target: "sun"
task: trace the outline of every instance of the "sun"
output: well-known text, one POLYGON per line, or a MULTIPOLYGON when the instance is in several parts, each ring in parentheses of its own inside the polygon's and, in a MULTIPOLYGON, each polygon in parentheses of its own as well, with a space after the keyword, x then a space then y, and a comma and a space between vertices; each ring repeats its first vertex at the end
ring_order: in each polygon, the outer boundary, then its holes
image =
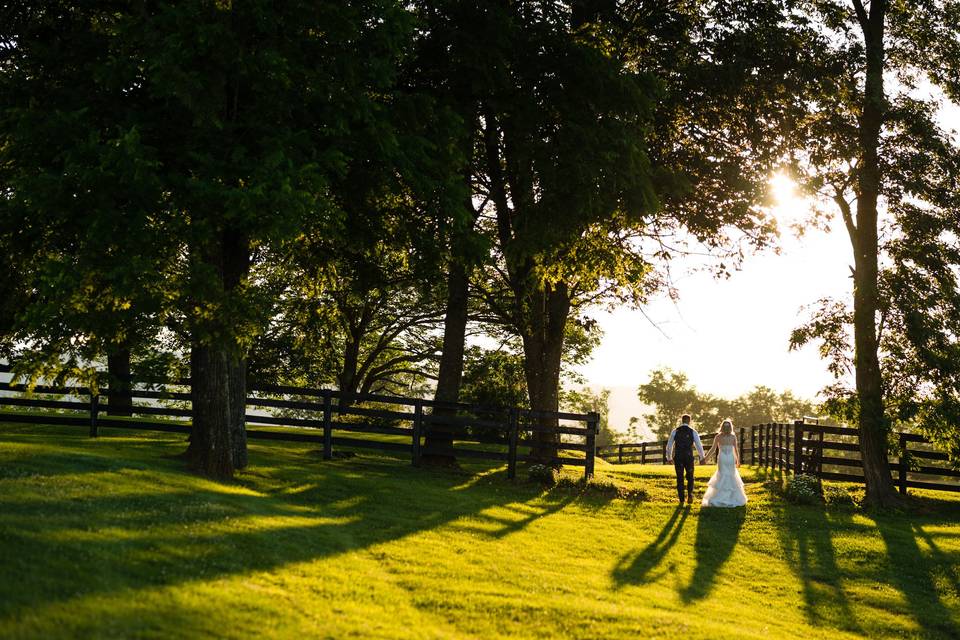
POLYGON ((788 204, 795 199, 796 189, 796 184, 790 176, 783 172, 777 172, 770 177, 769 182, 772 193, 778 205, 781 206, 788 204))
POLYGON ((809 204, 804 197, 800 194, 796 183, 786 172, 780 171, 771 175, 769 179, 770 190, 773 197, 773 206, 771 210, 772 215, 783 224, 795 223, 803 219, 809 210, 809 204))

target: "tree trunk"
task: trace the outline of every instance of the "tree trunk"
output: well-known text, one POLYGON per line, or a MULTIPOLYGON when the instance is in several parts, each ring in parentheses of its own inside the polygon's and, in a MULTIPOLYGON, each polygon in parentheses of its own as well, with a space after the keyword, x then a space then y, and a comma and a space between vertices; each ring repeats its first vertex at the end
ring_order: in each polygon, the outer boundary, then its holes
MULTIPOLYGON (((523 334, 525 375, 532 411, 553 412, 559 411, 559 398, 561 363, 565 328, 571 304, 563 283, 545 289, 537 286, 527 295, 529 303, 526 309, 526 326, 530 329, 523 334)), ((531 459, 550 465, 557 455, 557 446, 561 440, 558 433, 534 432, 531 459)), ((533 420, 534 424, 543 427, 558 427, 558 418, 539 417, 533 420)))
POLYGON ((193 428, 188 452, 191 466, 197 472, 211 477, 224 479, 232 477, 236 468, 233 440, 235 415, 231 412, 230 391, 230 355, 225 348, 206 345, 194 345, 191 353, 193 428))
POLYGON ((234 468, 238 470, 246 468, 248 464, 247 439, 245 427, 246 392, 246 364, 245 360, 234 355, 230 355, 227 362, 231 420, 230 424, 231 434, 231 446, 234 468))
MULTIPOLYGON (((469 277, 463 264, 458 260, 452 258, 448 270, 448 282, 443 344, 434 401, 458 403, 463 371, 463 364, 466 328, 468 316, 469 277)), ((443 453, 429 453, 430 449, 448 449, 453 447, 453 433, 443 425, 434 423, 430 425, 425 444, 426 453, 422 457, 422 462, 427 464, 454 465, 456 460, 454 455, 443 453)), ((454 415, 457 410, 450 408, 435 407, 433 411, 433 416, 454 415)))
POLYGON ((337 377, 338 390, 340 391, 339 406, 344 407, 351 406, 357 393, 359 384, 358 373, 359 360, 360 338, 349 335, 346 340, 343 363, 337 377))
MULTIPOLYGON (((193 413, 193 426, 187 454, 191 467, 202 474, 218 478, 228 478, 247 465, 247 443, 245 427, 246 363, 235 337, 234 327, 223 326, 224 318, 218 318, 212 326, 204 327, 195 338, 191 353, 191 394, 193 413)), ((227 296, 234 293, 249 273, 249 244, 243 235, 225 229, 217 240, 200 253, 201 259, 218 270, 223 293, 227 296)))
POLYGON ((107 406, 107 416, 131 416, 133 403, 130 389, 131 379, 131 353, 129 349, 122 346, 108 353, 107 360, 108 373, 107 406))
MULTIPOLYGON (((234 469, 245 469, 248 463, 247 440, 245 426, 246 389, 247 385, 246 374, 246 359, 235 342, 227 351, 227 400, 230 419, 229 427, 231 432, 231 449, 234 469)), ((224 289, 228 294, 236 291, 249 276, 250 266, 250 254, 249 241, 245 235, 227 229, 223 234, 223 277, 224 289)))
POLYGON ((877 206, 880 187, 879 139, 885 111, 885 100, 883 82, 885 1, 871 3, 869 16, 866 21, 861 20, 864 31, 866 50, 866 72, 863 108, 859 126, 861 160, 857 176, 856 227, 852 234, 855 258, 854 297, 854 317, 856 384, 859 405, 858 418, 859 439, 866 486, 866 503, 872 506, 885 506, 899 501, 893 485, 887 455, 887 424, 883 403, 882 374, 879 361, 876 316, 878 309, 878 219, 877 206))

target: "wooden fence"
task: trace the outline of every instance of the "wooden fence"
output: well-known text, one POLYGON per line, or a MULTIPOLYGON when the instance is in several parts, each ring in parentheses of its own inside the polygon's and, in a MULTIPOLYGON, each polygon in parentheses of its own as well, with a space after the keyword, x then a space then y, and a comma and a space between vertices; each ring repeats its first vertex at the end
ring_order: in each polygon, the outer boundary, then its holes
MULTIPOLYGON (((772 423, 740 428, 738 442, 741 461, 767 469, 790 473, 807 473, 824 480, 864 482, 860 457, 858 429, 824 426, 797 421, 793 423, 772 423)), ((906 493, 908 488, 917 488, 960 492, 960 471, 949 466, 947 454, 937 450, 921 435, 909 433, 897 433, 899 448, 905 455, 891 456, 890 463, 893 478, 901 493, 906 493)), ((610 463, 665 463, 666 441, 616 445, 598 448, 597 455, 610 463)), ((710 435, 702 438, 705 449, 714 436, 710 435)))
MULTIPOLYGON (((643 464, 666 464, 666 451, 667 439, 662 441, 607 445, 597 448, 597 456, 609 462, 616 464, 638 463, 643 464)), ((701 435, 701 442, 705 451, 711 447, 716 434, 701 435)), ((741 460, 743 460, 744 450, 743 446, 745 428, 739 428, 740 433, 738 441, 741 460)))
MULTIPOLYGON (((456 457, 507 462, 508 476, 515 479, 517 462, 532 460, 529 453, 535 432, 557 435, 560 439, 548 463, 583 467, 585 478, 594 474, 598 413, 539 412, 521 408, 489 407, 460 403, 441 403, 423 399, 369 394, 351 394, 347 403, 339 391, 264 384, 249 384, 246 405, 247 438, 316 443, 321 446, 324 460, 334 458, 334 449, 369 449, 409 456, 413 465, 419 465, 424 455, 452 455, 456 457), (448 448, 427 447, 425 441, 433 432, 442 433, 453 442, 448 448)), ((129 391, 133 404, 127 417, 110 416, 109 388, 95 393, 80 386, 38 386, 28 395, 21 385, 0 381, 0 408, 0 422, 65 425, 89 428, 90 437, 98 436, 100 427, 190 433, 190 380, 184 379, 171 382, 136 380, 129 391), (17 408, 40 409, 45 412, 14 412, 17 408)), ((9 373, 12 367, 0 363, 0 373, 9 373)))

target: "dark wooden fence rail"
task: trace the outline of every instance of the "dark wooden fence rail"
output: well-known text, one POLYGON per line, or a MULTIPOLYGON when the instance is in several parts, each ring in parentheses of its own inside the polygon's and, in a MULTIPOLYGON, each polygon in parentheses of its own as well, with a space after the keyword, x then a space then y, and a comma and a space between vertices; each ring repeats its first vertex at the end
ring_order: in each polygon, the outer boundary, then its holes
MULTIPOLYGON (((666 463, 666 450, 667 440, 627 444, 616 444, 597 447, 597 456, 606 461, 616 464, 636 463, 649 464, 666 463)), ((705 452, 711 447, 716 434, 701 434, 701 442, 705 452)), ((739 429, 738 443, 741 460, 744 460, 744 452, 751 449, 744 449, 744 439, 745 429, 739 429)))
MULTIPOLYGON (((802 420, 792 423, 769 423, 739 429, 738 443, 741 461, 774 471, 811 474, 821 479, 863 483, 863 475, 854 471, 863 467, 859 454, 859 437, 857 429, 807 424, 802 420)), ((901 493, 906 493, 908 488, 918 488, 949 491, 960 491, 960 471, 949 466, 947 454, 934 449, 927 439, 918 434, 897 433, 899 447, 906 455, 892 457, 890 461, 895 480, 901 493)), ((665 463, 665 441, 611 445, 598 448, 596 455, 613 464, 638 463, 645 464, 665 463)), ((708 447, 714 435, 702 436, 704 447, 708 447)))
MULTIPOLYGON (((419 465, 423 456, 451 454, 457 457, 507 462, 508 476, 514 479, 518 462, 531 460, 530 451, 535 433, 557 434, 560 439, 549 462, 583 467, 585 478, 594 475, 598 413, 539 412, 521 408, 495 407, 372 394, 351 394, 347 399, 337 390, 258 384, 251 384, 248 389, 246 421, 248 438, 318 443, 322 448, 324 459, 331 459, 335 448, 368 449, 408 455, 414 465, 419 465), (425 440, 434 430, 444 433, 452 442, 452 447, 426 447, 425 440)), ((18 394, 0 396, 0 407, 53 410, 42 413, 0 411, 0 422, 51 424, 88 427, 91 438, 98 436, 100 427, 190 433, 190 380, 183 379, 170 382, 138 379, 132 382, 130 394, 134 401, 127 417, 110 416, 109 388, 93 394, 87 387, 38 385, 28 396, 20 385, 0 381, 0 390, 18 394)), ((10 365, 0 364, 0 373, 10 373, 10 365)))

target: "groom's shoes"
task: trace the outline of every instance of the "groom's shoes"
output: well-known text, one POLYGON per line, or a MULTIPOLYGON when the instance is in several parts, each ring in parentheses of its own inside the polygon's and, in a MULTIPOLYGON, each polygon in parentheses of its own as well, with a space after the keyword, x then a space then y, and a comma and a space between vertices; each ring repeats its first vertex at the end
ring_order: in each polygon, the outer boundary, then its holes
POLYGON ((688 493, 687 496, 687 504, 692 504, 693 500, 693 496, 692 493, 688 493))
POLYGON ((678 500, 679 500, 679 504, 681 507, 684 503, 684 500, 682 496, 680 496, 678 500))

